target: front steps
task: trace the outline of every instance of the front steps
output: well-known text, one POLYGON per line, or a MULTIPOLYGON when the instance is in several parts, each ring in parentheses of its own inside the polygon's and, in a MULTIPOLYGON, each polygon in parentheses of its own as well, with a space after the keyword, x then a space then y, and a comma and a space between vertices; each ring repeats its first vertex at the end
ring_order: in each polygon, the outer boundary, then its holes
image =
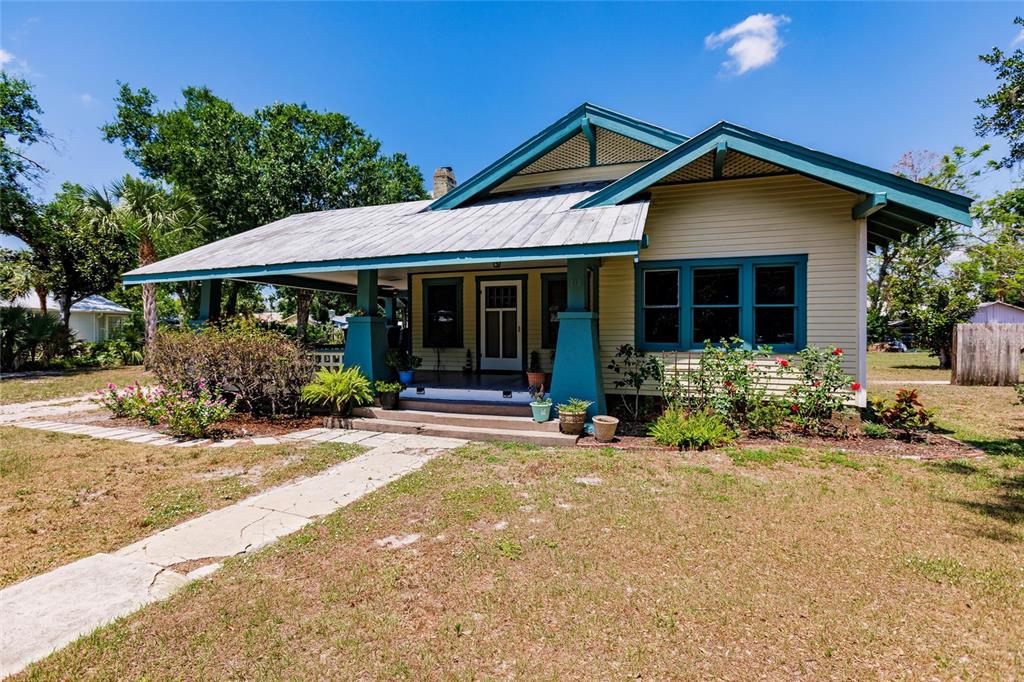
MULTIPOLYGON (((350 428, 392 433, 416 434, 481 441, 509 441, 529 443, 546 446, 573 446, 578 437, 560 433, 557 419, 541 424, 534 422, 531 418, 488 413, 483 414, 415 409, 384 410, 376 407, 355 408, 350 424, 350 428)), ((403 407, 408 401, 402 401, 403 407)))

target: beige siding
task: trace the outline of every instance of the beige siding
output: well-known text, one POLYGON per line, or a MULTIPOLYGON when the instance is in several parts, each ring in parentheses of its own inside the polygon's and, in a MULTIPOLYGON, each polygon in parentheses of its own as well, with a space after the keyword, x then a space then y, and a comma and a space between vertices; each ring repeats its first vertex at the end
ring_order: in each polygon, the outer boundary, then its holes
MULTIPOLYGON (((859 293, 862 289, 861 224, 851 219, 851 208, 860 199, 857 195, 799 176, 778 177, 701 183, 654 188, 645 232, 651 243, 639 256, 644 261, 675 259, 807 254, 807 340, 810 345, 838 345, 844 349, 847 372, 863 381, 858 360, 862 352, 859 293)), ((607 259, 601 271, 601 346, 605 366, 619 344, 634 343, 634 274, 632 258, 607 259)), ((612 392, 615 375, 605 370, 605 388, 612 392)))
POLYGON ((412 338, 414 354, 423 358, 423 369, 438 369, 457 371, 464 367, 467 347, 471 351, 475 369, 477 365, 477 335, 478 301, 474 290, 477 276, 507 276, 511 279, 523 275, 527 275, 526 290, 526 309, 524 315, 526 322, 526 360, 528 364, 530 350, 538 350, 543 371, 550 371, 550 350, 541 348, 542 339, 541 322, 541 273, 565 273, 565 267, 556 267, 540 269, 523 269, 503 268, 499 270, 490 269, 466 272, 413 275, 412 338), (423 347, 423 279, 450 278, 463 278, 463 348, 441 349, 441 363, 439 368, 437 349, 423 347))

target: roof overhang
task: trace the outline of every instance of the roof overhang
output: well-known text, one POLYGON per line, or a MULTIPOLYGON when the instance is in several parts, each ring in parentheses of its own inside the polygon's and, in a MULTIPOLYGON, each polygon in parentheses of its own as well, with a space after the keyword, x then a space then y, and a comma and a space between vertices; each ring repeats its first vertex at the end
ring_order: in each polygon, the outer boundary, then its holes
POLYGON ((884 235, 905 233, 933 223, 940 218, 966 225, 971 225, 970 207, 972 199, 918 183, 902 177, 778 139, 726 122, 719 122, 670 151, 578 203, 574 208, 587 208, 619 204, 632 198, 675 171, 694 162, 706 154, 715 153, 716 162, 731 150, 764 160, 808 177, 867 196, 854 210, 854 218, 868 219, 869 227, 876 228, 876 244, 889 238, 884 235))
POLYGON ((537 159, 551 151, 577 134, 583 133, 590 142, 593 151, 594 137, 593 127, 600 127, 666 151, 674 148, 689 139, 683 135, 589 103, 584 103, 491 164, 451 191, 438 198, 429 206, 429 210, 444 210, 456 208, 499 185, 537 159))
POLYGON ((139 273, 132 271, 124 275, 123 281, 126 285, 184 281, 199 281, 213 279, 234 279, 277 283, 287 286, 304 286, 310 282, 294 278, 321 273, 375 269, 407 269, 537 261, 563 260, 569 258, 627 256, 637 256, 641 247, 641 240, 505 249, 403 255, 373 258, 331 260, 249 266, 201 269, 158 273, 139 273))

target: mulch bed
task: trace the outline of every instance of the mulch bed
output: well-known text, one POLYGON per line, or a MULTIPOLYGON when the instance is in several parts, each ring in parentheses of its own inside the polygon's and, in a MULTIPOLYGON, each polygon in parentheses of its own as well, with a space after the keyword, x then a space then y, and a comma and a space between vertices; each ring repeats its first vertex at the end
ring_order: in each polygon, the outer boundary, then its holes
MULTIPOLYGON (((323 417, 308 416, 304 417, 286 416, 271 417, 267 416, 257 416, 246 413, 236 413, 228 420, 220 424, 212 432, 210 437, 216 440, 279 436, 298 431, 306 430, 323 426, 323 417)), ((163 430, 158 426, 152 426, 143 420, 127 418, 115 418, 107 416, 105 412, 98 410, 62 416, 61 421, 72 423, 80 423, 107 427, 136 428, 146 430, 163 430)))

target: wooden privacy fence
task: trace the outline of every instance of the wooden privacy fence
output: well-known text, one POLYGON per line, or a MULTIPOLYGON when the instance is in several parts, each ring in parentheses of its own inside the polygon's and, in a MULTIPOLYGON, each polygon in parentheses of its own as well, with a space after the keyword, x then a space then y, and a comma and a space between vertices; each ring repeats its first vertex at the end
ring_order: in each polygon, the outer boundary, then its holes
POLYGON ((957 324, 954 333, 952 359, 952 376, 951 383, 961 385, 1013 385, 1020 381, 1021 354, 1024 349, 1024 324, 1004 324, 998 323, 968 324, 957 324))

